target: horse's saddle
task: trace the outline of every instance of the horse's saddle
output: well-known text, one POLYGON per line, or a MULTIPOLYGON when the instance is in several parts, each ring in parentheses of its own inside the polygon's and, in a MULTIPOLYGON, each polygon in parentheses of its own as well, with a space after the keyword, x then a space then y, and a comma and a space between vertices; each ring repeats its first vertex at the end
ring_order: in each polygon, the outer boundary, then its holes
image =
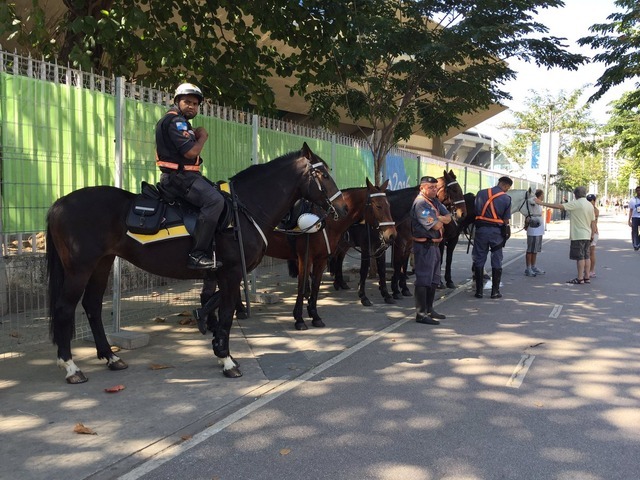
MULTIPOLYGON (((143 181, 140 194, 136 195, 132 201, 126 220, 127 230, 127 235, 144 244, 186 236, 194 235, 198 215, 199 211, 197 207, 164 190, 159 184, 155 186, 143 181)), ((228 192, 228 184, 223 183, 218 186, 225 199, 225 206, 218 223, 218 232, 232 226, 232 211, 231 198, 228 192)))

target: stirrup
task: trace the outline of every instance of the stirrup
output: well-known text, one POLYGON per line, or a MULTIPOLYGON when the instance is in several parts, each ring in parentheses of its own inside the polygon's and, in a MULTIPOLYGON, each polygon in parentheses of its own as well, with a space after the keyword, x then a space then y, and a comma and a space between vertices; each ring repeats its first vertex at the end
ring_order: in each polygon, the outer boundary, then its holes
POLYGON ((213 259, 208 257, 205 252, 191 252, 188 257, 187 267, 193 269, 207 269, 216 270, 220 265, 215 259, 215 253, 213 259))

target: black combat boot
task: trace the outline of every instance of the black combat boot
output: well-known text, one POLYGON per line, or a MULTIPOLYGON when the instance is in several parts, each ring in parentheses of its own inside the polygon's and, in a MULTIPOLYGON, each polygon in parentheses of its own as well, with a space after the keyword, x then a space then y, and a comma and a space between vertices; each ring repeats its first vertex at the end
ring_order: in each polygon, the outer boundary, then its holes
POLYGON ((473 295, 477 298, 483 298, 484 276, 483 269, 474 269, 475 291, 475 295, 473 295))
POLYGON ((433 308, 434 298, 435 300, 436 287, 432 285, 431 287, 427 287, 427 311, 429 316, 433 319, 439 320, 446 319, 446 316, 435 311, 433 308))
POLYGON ((428 305, 427 307, 428 296, 427 287, 422 287, 416 286, 414 292, 415 301, 416 309, 416 322, 418 323, 434 325, 438 325, 440 322, 430 317, 428 313, 428 305))
POLYGON ((195 244, 191 252, 188 257, 187 267, 193 269, 216 269, 220 267, 221 263, 216 261, 215 256, 215 248, 213 241, 217 224, 216 222, 198 220, 195 231, 195 244), (210 253, 213 249, 213 256, 210 253))
POLYGON ((492 271, 492 284, 491 297, 492 299, 501 298, 502 296, 499 289, 500 287, 501 278, 502 272, 502 268, 493 268, 492 271))

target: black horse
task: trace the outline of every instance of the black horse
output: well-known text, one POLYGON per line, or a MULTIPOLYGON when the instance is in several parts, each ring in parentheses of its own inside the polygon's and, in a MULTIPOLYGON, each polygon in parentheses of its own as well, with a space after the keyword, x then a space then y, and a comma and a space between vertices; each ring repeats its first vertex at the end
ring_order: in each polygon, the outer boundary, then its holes
POLYGON ((471 227, 475 220, 474 205, 476 196, 472 193, 467 193, 463 196, 466 207, 466 215, 462 218, 445 225, 444 239, 439 246, 444 267, 444 281, 437 287, 440 289, 448 288, 453 289, 457 288, 452 278, 452 270, 453 254, 458 244, 461 235, 468 239, 470 245, 473 232, 471 227))
MULTIPOLYGON (((386 246, 371 240, 376 237, 369 235, 362 225, 350 228, 348 237, 343 244, 341 249, 336 253, 331 265, 331 271, 334 276, 334 286, 336 290, 350 288, 343 279, 342 268, 343 260, 349 248, 356 247, 361 251, 361 261, 358 293, 361 303, 365 306, 370 306, 371 302, 366 295, 365 290, 366 279, 369 271, 371 258, 375 259, 378 271, 379 289, 385 302, 391 304, 404 296, 412 296, 406 283, 409 258, 412 251, 412 238, 409 211, 419 191, 419 186, 388 192, 387 196, 390 204, 392 215, 396 223, 397 234, 392 246, 392 258, 393 274, 391 280, 392 295, 389 291, 386 282, 386 256, 384 250, 386 246)), ((454 172, 445 170, 442 177, 438 177, 438 199, 451 211, 454 218, 458 223, 463 221, 466 215, 466 206, 462 189, 458 183, 454 172)), ((455 233, 451 230, 444 235, 455 233)))
POLYGON ((216 282, 220 290, 219 318, 216 324, 212 345, 227 377, 240 377, 242 373, 230 354, 229 339, 233 311, 238 299, 243 271, 241 249, 249 272, 258 266, 267 247, 264 232, 276 226, 297 199, 304 197, 340 216, 347 214, 346 205, 324 161, 312 152, 305 142, 300 151, 290 153, 267 163, 252 166, 234 176, 231 181, 240 209, 239 226, 244 248, 240 248, 237 229, 224 229, 216 234, 217 255, 224 265, 216 272, 188 269, 186 259, 193 243, 189 236, 144 245, 128 235, 125 219, 135 194, 110 186, 87 187, 73 192, 57 200, 48 211, 47 252, 51 336, 58 349, 58 366, 65 369, 67 383, 84 383, 87 378, 73 361, 71 351, 76 306, 81 299, 95 341, 98 359, 106 359, 109 370, 127 369, 127 364, 112 352, 102 324, 102 302, 113 260, 118 256, 153 274, 180 279, 204 278, 201 300, 203 306, 214 294, 216 282))

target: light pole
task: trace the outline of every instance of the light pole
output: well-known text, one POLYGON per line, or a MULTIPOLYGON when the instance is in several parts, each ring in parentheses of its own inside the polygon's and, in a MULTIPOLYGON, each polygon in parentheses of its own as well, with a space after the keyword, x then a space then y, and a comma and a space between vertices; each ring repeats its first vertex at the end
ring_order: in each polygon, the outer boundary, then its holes
POLYGON ((553 120, 553 105, 549 105, 549 127, 548 148, 547 169, 545 179, 545 197, 549 198, 550 179, 551 171, 552 142, 553 120))

